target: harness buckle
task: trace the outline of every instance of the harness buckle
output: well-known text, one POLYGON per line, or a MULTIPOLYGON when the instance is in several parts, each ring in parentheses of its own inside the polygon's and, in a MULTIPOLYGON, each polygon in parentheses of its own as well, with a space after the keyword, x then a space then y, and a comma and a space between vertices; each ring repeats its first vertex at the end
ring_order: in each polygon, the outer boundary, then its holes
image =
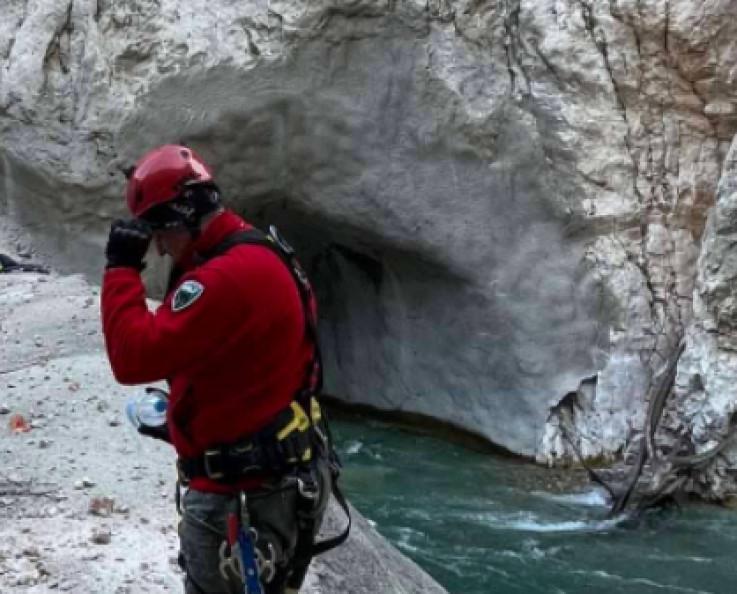
POLYGON ((270 225, 268 235, 272 240, 287 256, 291 258, 295 253, 295 252, 291 245, 284 239, 278 231, 275 225, 270 225))
POLYGON ((222 464, 222 451, 216 449, 205 450, 203 457, 204 468, 207 477, 213 480, 218 480, 225 477, 225 471, 222 464), (212 461, 220 459, 220 469, 214 468, 218 466, 217 462, 214 465, 212 461))
POLYGON ((316 482, 312 479, 308 480, 304 480, 301 478, 297 478, 297 485, 299 494, 305 499, 310 501, 314 501, 318 498, 319 494, 319 488, 316 482))

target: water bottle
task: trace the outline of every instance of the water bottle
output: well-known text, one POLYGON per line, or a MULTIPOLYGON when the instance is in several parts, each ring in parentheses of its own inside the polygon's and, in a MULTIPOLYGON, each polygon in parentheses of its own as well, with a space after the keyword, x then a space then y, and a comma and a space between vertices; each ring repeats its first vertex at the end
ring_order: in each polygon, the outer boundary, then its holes
POLYGON ((126 404, 126 413, 129 420, 137 429, 144 425, 150 427, 158 427, 163 426, 166 422, 166 412, 168 404, 168 394, 164 391, 157 388, 148 387, 143 395, 130 397, 126 404))

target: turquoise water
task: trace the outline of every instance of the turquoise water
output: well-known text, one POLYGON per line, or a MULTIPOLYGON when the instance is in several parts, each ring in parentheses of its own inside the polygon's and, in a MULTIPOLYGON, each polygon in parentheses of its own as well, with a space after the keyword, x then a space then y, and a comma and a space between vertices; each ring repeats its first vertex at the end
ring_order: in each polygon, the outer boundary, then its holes
POLYGON ((670 593, 731 594, 737 591, 737 512, 706 506, 689 506, 680 510, 649 514, 635 525, 604 519, 607 509, 603 495, 590 487, 571 493, 554 493, 546 489, 546 473, 535 467, 480 453, 430 437, 418 435, 369 419, 334 420, 333 430, 345 468, 342 483, 353 504, 375 524, 377 529, 453 594, 562 593, 570 594, 615 593, 659 594, 670 593))

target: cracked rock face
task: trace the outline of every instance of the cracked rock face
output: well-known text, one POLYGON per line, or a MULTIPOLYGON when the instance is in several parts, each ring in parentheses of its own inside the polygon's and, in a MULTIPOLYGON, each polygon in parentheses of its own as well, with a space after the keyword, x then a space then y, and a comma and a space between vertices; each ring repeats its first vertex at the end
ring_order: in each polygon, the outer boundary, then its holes
MULTIPOLYGON (((680 362, 673 402, 663 432, 666 441, 687 449, 687 454, 700 454, 717 446, 734 427, 737 404, 737 345, 735 337, 735 324, 737 320, 737 303, 735 299, 734 284, 737 277, 737 260, 734 248, 737 237, 737 140, 735 140, 726 159, 719 186, 716 205, 709 215, 699 260, 694 301, 694 319, 687 334, 687 349, 680 362)), ((737 454, 733 447, 726 450, 704 474, 695 480, 691 488, 705 497, 719 499, 733 495, 737 490, 733 469, 737 466, 737 454)))
POLYGON ((107 226, 122 210, 122 168, 157 143, 186 140, 212 163, 229 203, 257 223, 276 223, 301 251, 320 291, 330 391, 352 400, 384 408, 432 415, 478 433, 511 450, 552 463, 572 454, 563 436, 564 425, 587 456, 616 454, 644 414, 643 397, 652 375, 683 334, 692 317, 693 280, 707 212, 713 203, 721 165, 737 126, 737 2, 548 0, 392 2, 279 1, 246 3, 160 0, 91 1, 9 0, 0 29, 0 209, 25 227, 59 267, 98 274, 107 226))

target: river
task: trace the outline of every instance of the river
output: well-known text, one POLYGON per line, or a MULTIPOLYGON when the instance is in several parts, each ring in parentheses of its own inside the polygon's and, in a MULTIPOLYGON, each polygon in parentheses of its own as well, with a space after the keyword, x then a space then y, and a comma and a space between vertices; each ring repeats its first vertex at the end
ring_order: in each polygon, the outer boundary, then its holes
POLYGON ((570 492, 563 492, 544 477, 551 474, 532 465, 475 451, 449 442, 373 420, 357 417, 342 417, 333 421, 333 431, 344 466, 342 485, 353 504, 373 522, 377 530, 442 584, 452 594, 591 594, 595 593, 660 594, 668 593, 729 594, 737 591, 737 512, 699 504, 647 515, 636 523, 606 519, 606 497, 591 486, 572 487, 570 492))

